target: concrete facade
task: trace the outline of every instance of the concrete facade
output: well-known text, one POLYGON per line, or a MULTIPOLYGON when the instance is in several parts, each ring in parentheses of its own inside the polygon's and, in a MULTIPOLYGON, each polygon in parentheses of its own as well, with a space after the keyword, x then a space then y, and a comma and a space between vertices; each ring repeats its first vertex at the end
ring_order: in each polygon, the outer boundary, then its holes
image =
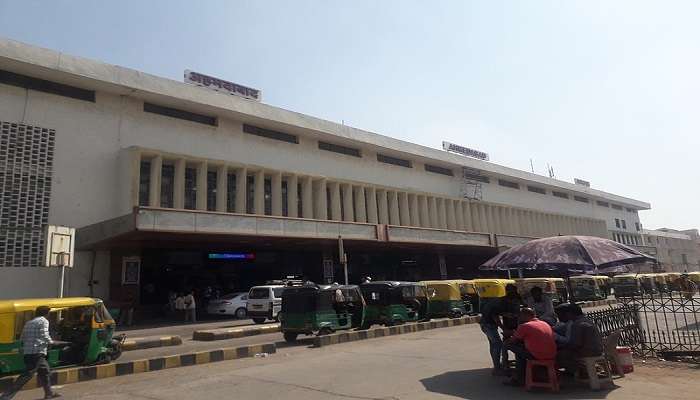
MULTIPOLYGON (((105 222, 131 215, 138 206, 148 214, 164 208, 188 220, 210 218, 206 229, 214 229, 223 219, 211 215, 234 214, 268 216, 255 223, 270 224, 270 232, 249 231, 244 218, 219 233, 234 235, 294 235, 318 228, 323 221, 331 221, 352 230, 362 231, 363 240, 384 240, 382 235, 411 243, 471 243, 468 232, 524 239, 562 234, 577 234, 616 238, 616 233, 626 233, 632 244, 641 239, 639 211, 651 208, 648 203, 470 158, 463 157, 213 91, 119 67, 0 39, 0 70, 94 91, 94 102, 77 99, 0 82, 0 121, 44 127, 57 131, 48 223, 83 228, 92 226, 107 229, 105 222), (481 199, 465 199, 462 171, 466 166, 489 181, 480 183, 481 199), (213 118, 215 123, 207 124, 145 111, 145 103, 213 118), (353 150, 353 154, 321 149, 321 142, 353 150), (451 176, 426 170, 426 164, 450 171, 451 176), (398 159, 406 165, 383 162, 388 157, 398 159), (381 225, 390 227, 376 238, 381 225), (264 130, 264 134, 250 134, 250 130, 264 130)), ((68 285, 68 294, 108 295, 110 251, 78 237, 83 243, 68 285)), ((51 296, 55 292, 57 273, 40 268, 0 268, 0 297, 51 296)), ((203 227, 192 222, 181 227, 185 231, 203 227)), ((483 244, 496 247, 497 236, 483 244)))
POLYGON ((697 229, 682 231, 665 228, 654 230, 644 230, 643 234, 646 245, 656 248, 656 257, 660 265, 665 271, 672 272, 685 272, 700 271, 700 236, 697 229))

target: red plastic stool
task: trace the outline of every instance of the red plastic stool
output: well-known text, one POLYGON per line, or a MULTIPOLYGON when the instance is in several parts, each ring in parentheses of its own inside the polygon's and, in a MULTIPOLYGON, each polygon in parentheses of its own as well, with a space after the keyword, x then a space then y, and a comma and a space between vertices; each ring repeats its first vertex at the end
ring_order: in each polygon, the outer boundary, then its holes
POLYGON ((535 387, 547 388, 554 392, 559 392, 559 385, 555 360, 527 360, 525 382, 525 389, 528 391, 535 387), (545 382, 538 382, 533 379, 533 374, 535 367, 545 367, 547 370, 548 380, 545 382))

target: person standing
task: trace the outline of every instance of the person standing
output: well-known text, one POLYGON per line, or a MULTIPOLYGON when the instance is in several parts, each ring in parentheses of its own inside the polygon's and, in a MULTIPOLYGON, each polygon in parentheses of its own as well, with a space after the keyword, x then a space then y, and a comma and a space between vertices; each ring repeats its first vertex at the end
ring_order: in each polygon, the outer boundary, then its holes
POLYGON ((185 322, 189 322, 196 323, 196 304, 193 291, 191 291, 184 297, 185 313, 185 322))
POLYGON ((52 342, 49 332, 49 322, 47 318, 51 309, 46 306, 40 306, 35 311, 35 317, 24 325, 20 339, 22 343, 22 353, 26 370, 13 383, 7 392, 0 396, 0 400, 11 400, 21 388, 36 374, 38 375, 38 382, 43 388, 45 394, 44 399, 51 399, 61 397, 60 394, 52 390, 50 379, 50 368, 47 357, 49 347, 52 342))
POLYGON ((498 329, 503 327, 501 317, 503 311, 500 299, 492 299, 483 299, 481 305, 481 313, 480 326, 482 331, 488 339, 489 345, 489 350, 493 365, 492 375, 497 376, 505 375, 501 359, 503 343, 498 329))
POLYGON ((178 293, 176 298, 174 302, 176 319, 177 318, 182 321, 185 317, 185 302, 184 297, 182 293, 178 293))

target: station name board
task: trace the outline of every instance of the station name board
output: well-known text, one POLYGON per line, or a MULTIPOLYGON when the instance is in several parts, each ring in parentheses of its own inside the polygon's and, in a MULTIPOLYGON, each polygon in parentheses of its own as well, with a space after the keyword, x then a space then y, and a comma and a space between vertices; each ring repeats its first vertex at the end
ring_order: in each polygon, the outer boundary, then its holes
POLYGON ((237 96, 257 101, 261 101, 261 91, 238 84, 213 77, 189 70, 185 70, 184 75, 184 81, 188 83, 237 96))
POLYGON ((575 184, 580 185, 587 187, 590 187, 590 182, 581 179, 575 178, 574 181, 575 184))
POLYGON ((443 140, 442 144, 445 151, 451 152, 478 159, 488 161, 489 157, 488 153, 469 148, 452 143, 444 141, 443 140))

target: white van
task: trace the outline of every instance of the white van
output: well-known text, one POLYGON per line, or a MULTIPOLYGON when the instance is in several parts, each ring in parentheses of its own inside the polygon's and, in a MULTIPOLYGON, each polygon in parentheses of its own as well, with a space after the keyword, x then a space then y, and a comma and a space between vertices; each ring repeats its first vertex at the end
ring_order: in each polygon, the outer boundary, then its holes
POLYGON ((257 324, 264 323, 267 319, 278 320, 278 315, 281 310, 282 300, 281 296, 285 286, 281 285, 265 285, 252 287, 249 291, 247 305, 247 315, 257 324))

